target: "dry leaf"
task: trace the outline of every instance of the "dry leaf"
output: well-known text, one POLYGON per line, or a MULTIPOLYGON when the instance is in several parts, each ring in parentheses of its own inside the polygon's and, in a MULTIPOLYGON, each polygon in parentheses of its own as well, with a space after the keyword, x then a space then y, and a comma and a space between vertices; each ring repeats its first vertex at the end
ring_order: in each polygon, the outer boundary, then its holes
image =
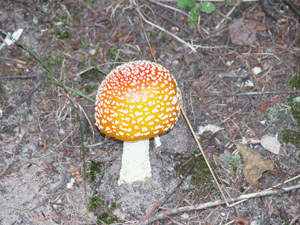
POLYGON ((271 170, 275 169, 274 168, 274 164, 269 160, 264 159, 262 156, 252 149, 246 145, 238 144, 236 144, 237 148, 242 156, 244 164, 243 172, 248 183, 257 188, 258 186, 258 181, 264 171, 271 170))
POLYGON ((261 145, 266 149, 271 152, 275 154, 279 154, 280 147, 280 143, 279 142, 275 137, 268 135, 264 135, 261 139, 261 145))
POLYGON ((256 40, 256 24, 255 22, 247 21, 243 19, 237 19, 239 20, 234 20, 230 26, 229 27, 229 35, 233 44, 242 45, 253 45, 256 40))

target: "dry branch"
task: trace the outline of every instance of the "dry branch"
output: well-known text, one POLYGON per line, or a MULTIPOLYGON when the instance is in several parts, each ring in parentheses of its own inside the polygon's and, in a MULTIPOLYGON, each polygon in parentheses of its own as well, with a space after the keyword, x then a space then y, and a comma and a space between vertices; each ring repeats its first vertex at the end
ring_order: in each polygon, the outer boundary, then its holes
POLYGON ((278 95, 287 94, 291 95, 292 94, 299 94, 300 92, 300 90, 291 90, 289 91, 273 91, 257 92, 251 92, 239 93, 235 93, 227 95, 228 96, 246 96, 263 95, 278 95))
POLYGON ((139 9, 137 5, 136 6, 136 10, 140 16, 143 20, 145 22, 166 33, 174 38, 178 41, 180 42, 191 49, 193 51, 191 52, 196 52, 196 50, 192 44, 188 43, 182 39, 165 29, 151 22, 144 17, 142 13, 139 9))
MULTIPOLYGON (((141 225, 147 225, 156 221, 159 220, 168 218, 169 216, 181 213, 193 211, 200 210, 217 206, 225 204, 225 201, 221 200, 216 200, 218 201, 209 202, 193 206, 187 206, 169 210, 159 213, 156 215, 145 220, 140 221, 138 224, 141 225)), ((246 200, 253 198, 261 197, 278 194, 285 192, 288 192, 293 190, 300 189, 300 183, 297 184, 289 187, 278 189, 273 189, 271 190, 269 189, 254 193, 246 194, 240 196, 236 198, 228 199, 227 200, 230 204, 237 201, 246 200)))

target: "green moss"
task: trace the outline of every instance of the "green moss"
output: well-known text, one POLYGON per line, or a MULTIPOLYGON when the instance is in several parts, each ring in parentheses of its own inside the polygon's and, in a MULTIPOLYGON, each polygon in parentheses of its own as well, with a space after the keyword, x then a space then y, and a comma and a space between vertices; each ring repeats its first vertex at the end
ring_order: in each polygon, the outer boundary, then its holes
POLYGON ((14 82, 12 85, 12 88, 19 88, 24 86, 24 83, 20 81, 16 81, 18 82, 14 82))
POLYGON ((240 192, 243 193, 246 189, 242 186, 240 186, 240 192))
POLYGON ((92 182, 95 181, 96 177, 96 173, 97 174, 101 173, 102 168, 102 164, 99 162, 91 161, 89 176, 90 176, 92 182))
POLYGON ((85 88, 85 92, 89 94, 97 90, 98 86, 100 82, 100 78, 99 73, 96 69, 92 69, 87 71, 86 72, 81 74, 80 76, 84 84, 85 88))
POLYGON ((116 58, 117 53, 117 49, 113 48, 109 48, 108 52, 108 56, 113 60, 117 59, 116 58))
POLYGON ((82 40, 81 44, 81 48, 85 48, 89 46, 89 42, 86 40, 82 40))
POLYGON ((99 72, 94 68, 94 69, 87 70, 87 71, 81 74, 80 75, 81 79, 85 81, 88 81, 99 82, 100 80, 99 72))
POLYGON ((166 40, 166 35, 160 35, 160 37, 159 37, 162 42, 165 42, 166 40))
POLYGON ((56 35, 57 38, 61 40, 67 40, 71 38, 71 34, 69 30, 66 30, 62 32, 58 32, 56 35))
POLYGON ((111 207, 108 207, 102 199, 101 200, 98 196, 94 196, 90 198, 89 199, 88 205, 88 209, 90 212, 94 212, 97 216, 97 224, 107 224, 118 223, 122 224, 124 221, 119 219, 117 216, 113 215, 113 212, 112 212, 116 207, 117 206, 115 202, 112 203, 111 207))
POLYGON ((300 74, 296 74, 292 80, 290 81, 290 85, 295 88, 299 90, 300 90, 300 74))
POLYGON ((98 207, 103 206, 105 205, 104 201, 99 198, 98 196, 93 196, 95 197, 91 197, 89 200, 88 205, 88 210, 92 212, 96 210, 98 207))
MULTIPOLYGON (((299 132, 295 130, 291 130, 287 129, 288 130, 282 130, 280 134, 284 142, 293 144, 295 146, 298 148, 300 148, 300 132, 299 132)), ((297 124, 300 130, 300 96, 290 96, 289 100, 288 101, 291 108, 291 112, 294 118, 297 122, 297 124)), ((300 90, 300 74, 296 74, 292 80, 291 79, 290 85, 295 88, 300 90)))
POLYGON ((294 145, 298 148, 300 148, 300 132, 299 132, 292 130, 282 130, 280 134, 282 139, 283 139, 284 142, 293 144, 294 145))
POLYGON ((111 214, 105 212, 105 213, 102 214, 97 217, 97 221, 98 219, 97 223, 99 224, 103 224, 103 222, 108 225, 114 223, 122 223, 125 221, 120 220, 117 216, 113 215, 109 215, 111 214))
POLYGON ((291 111, 298 124, 299 127, 300 125, 300 99, 298 95, 298 97, 296 96, 291 96, 289 99, 289 104, 291 107, 291 111))
POLYGON ((6 92, 6 90, 2 84, 1 80, 0 83, 0 96, 4 96, 6 92))
POLYGON ((45 53, 44 56, 45 60, 46 59, 49 66, 60 66, 62 62, 62 58, 58 55, 55 53, 45 53))
MULTIPOLYGON (((213 183, 213 179, 209 170, 203 157, 200 157, 194 165, 193 165, 194 161, 194 158, 188 157, 190 158, 186 158, 182 159, 182 163, 176 166, 175 170, 179 173, 179 174, 184 175, 187 170, 192 166, 193 166, 193 169, 191 170, 190 175, 192 176, 191 181, 192 186, 193 184, 193 188, 188 189, 187 191, 190 191, 201 197, 207 194, 207 192, 211 192, 215 187, 213 183)), ((214 164, 211 164, 211 167, 214 168, 214 164)))
POLYGON ((236 175, 238 166, 239 165, 243 162, 242 161, 240 158, 233 157, 229 157, 229 159, 228 163, 231 167, 233 171, 234 175, 236 175))
POLYGON ((85 87, 85 91, 88 95, 89 94, 97 90, 97 88, 95 87, 85 87))

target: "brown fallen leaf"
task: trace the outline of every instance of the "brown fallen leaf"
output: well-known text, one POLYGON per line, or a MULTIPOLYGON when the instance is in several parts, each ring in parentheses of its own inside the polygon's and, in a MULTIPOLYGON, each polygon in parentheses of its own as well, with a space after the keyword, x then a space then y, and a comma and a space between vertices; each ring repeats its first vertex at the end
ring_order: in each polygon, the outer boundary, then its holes
POLYGON ((257 188, 258 188, 258 182, 259 178, 261 178, 263 172, 269 170, 273 170, 274 168, 274 164, 269 160, 264 159, 262 156, 252 149, 246 145, 240 144, 236 144, 237 148, 242 156, 244 164, 243 172, 248 183, 257 188))

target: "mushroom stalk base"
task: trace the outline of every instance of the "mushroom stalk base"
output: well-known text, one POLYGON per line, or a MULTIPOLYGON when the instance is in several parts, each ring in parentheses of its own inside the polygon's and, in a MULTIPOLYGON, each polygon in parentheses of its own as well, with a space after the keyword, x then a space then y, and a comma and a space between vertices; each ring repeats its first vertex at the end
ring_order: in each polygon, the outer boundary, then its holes
POLYGON ((151 170, 149 154, 149 139, 144 139, 146 140, 142 140, 131 142, 124 142, 123 144, 122 163, 120 173, 120 177, 118 181, 118 185, 120 185, 124 183, 126 183, 130 184, 136 181, 145 181, 146 179, 151 177, 151 170))

